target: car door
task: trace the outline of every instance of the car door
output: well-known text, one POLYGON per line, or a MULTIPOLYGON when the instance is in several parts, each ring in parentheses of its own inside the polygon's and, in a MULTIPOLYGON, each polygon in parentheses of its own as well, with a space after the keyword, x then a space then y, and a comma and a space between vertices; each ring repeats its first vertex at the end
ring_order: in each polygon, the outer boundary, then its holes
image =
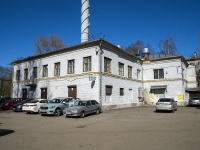
POLYGON ((92 108, 91 101, 87 101, 86 104, 86 111, 85 109, 86 114, 88 114, 92 113, 92 108))
POLYGON ((92 112, 96 112, 96 111, 98 108, 97 104, 95 100, 93 100, 91 101, 92 107, 92 112))

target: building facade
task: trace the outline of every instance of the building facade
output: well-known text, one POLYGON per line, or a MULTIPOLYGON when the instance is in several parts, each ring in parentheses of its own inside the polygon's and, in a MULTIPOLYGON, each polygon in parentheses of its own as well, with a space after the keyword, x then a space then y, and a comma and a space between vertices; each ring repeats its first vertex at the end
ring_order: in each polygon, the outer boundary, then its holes
POLYGON ((125 52, 118 47, 106 41, 100 39, 95 41, 86 42, 66 48, 43 54, 36 56, 29 57, 24 59, 13 62, 13 89, 12 96, 19 98, 40 98, 51 99, 55 97, 75 97, 83 99, 94 99, 100 102, 105 109, 138 106, 145 104, 155 105, 158 98, 163 97, 172 97, 178 101, 178 105, 185 105, 187 97, 185 90, 187 87, 187 72, 188 64, 182 56, 151 60, 142 60, 125 52))

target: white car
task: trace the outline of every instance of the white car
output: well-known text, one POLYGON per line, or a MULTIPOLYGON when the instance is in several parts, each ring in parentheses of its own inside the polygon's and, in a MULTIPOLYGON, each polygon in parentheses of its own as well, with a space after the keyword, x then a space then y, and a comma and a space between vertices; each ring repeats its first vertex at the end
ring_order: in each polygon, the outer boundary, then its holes
POLYGON ((39 109, 41 105, 48 102, 46 99, 33 99, 35 100, 31 100, 30 102, 23 104, 22 109, 23 112, 32 113, 39 113, 39 109))

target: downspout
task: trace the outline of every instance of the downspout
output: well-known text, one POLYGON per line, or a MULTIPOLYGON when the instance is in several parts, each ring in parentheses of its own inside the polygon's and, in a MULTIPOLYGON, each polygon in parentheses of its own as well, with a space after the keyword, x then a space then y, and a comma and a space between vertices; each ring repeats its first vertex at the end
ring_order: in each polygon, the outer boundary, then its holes
POLYGON ((102 47, 101 49, 102 43, 102 38, 100 41, 98 53, 99 57, 99 98, 100 104, 102 107, 102 47))
POLYGON ((183 71, 182 58, 181 59, 181 69, 182 81, 182 90, 183 98, 185 98, 184 89, 184 80, 183 71))

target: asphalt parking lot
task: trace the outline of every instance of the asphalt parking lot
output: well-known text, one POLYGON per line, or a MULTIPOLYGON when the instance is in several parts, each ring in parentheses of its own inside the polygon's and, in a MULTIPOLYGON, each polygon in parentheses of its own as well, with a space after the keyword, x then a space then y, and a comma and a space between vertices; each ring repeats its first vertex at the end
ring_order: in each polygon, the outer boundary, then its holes
POLYGON ((107 150, 167 150, 200 150, 200 109, 195 107, 179 107, 177 112, 173 113, 164 112, 154 113, 155 107, 136 107, 134 108, 130 108, 106 111, 98 115, 93 115, 83 118, 65 118, 65 116, 56 117, 54 116, 42 116, 38 114, 27 114, 23 112, 18 113, 10 111, 0 111, 0 149, 3 150, 52 150, 56 149, 63 150, 107 150))

